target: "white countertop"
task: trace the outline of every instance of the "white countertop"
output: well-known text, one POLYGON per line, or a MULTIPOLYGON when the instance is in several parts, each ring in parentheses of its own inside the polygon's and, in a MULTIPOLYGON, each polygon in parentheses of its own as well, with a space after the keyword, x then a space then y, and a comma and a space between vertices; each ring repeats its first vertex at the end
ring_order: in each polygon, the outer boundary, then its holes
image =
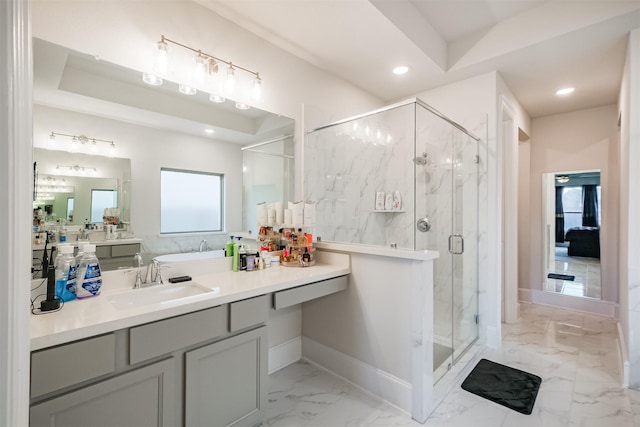
MULTIPOLYGON (((85 242, 98 246, 115 245, 120 245, 129 244, 140 243, 144 240, 140 238, 126 238, 122 239, 104 240, 79 241, 73 240, 69 240, 65 242, 49 242, 48 247, 49 248, 53 246, 56 247, 62 244, 67 245, 71 245, 77 247, 78 243, 85 242)), ((38 245, 32 244, 32 250, 43 250, 45 245, 44 244, 38 245)))
POLYGON ((432 250, 418 250, 398 249, 379 246, 328 242, 314 242, 313 244, 317 249, 343 252, 348 253, 354 253, 381 256, 414 260, 421 261, 427 261, 439 258, 439 252, 432 250))
MULTIPOLYGON (((76 300, 66 303, 59 312, 31 316, 31 347, 32 351, 163 319, 236 301, 340 276, 350 273, 349 255, 326 253, 318 256, 316 265, 304 268, 273 267, 264 270, 248 272, 231 272, 229 266, 230 258, 224 258, 215 262, 225 266, 224 270, 212 273, 203 273, 202 268, 193 268, 192 278, 194 282, 209 288, 219 288, 218 291, 184 299, 123 309, 116 308, 108 299, 109 295, 130 291, 135 275, 135 270, 107 272, 103 275, 103 285, 99 296, 83 300, 76 300), (119 283, 112 287, 108 285, 110 280, 119 283)), ((177 272, 189 274, 189 264, 184 263, 177 272)), ((165 284, 156 286, 172 286, 166 280, 170 275, 165 275, 165 284)))

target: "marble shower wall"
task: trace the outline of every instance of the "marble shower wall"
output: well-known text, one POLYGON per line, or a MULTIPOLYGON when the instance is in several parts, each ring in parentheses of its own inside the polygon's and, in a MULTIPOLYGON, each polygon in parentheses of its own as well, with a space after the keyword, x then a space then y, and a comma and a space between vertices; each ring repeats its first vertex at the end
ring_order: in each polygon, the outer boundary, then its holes
POLYGON ((414 249, 413 219, 414 205, 414 124, 415 104, 409 104, 312 132, 307 135, 304 147, 304 200, 316 202, 316 225, 312 231, 315 236, 320 236, 323 241, 330 241, 385 246, 396 243, 399 248, 414 249), (402 198, 402 206, 400 212, 374 212, 376 191, 394 192, 399 191, 402 198))

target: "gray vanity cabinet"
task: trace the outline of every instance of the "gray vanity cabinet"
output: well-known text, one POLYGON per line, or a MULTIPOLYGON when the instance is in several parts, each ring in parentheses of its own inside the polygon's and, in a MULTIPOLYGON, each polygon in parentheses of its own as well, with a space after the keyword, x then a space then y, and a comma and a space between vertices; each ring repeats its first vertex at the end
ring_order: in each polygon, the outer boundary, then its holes
POLYGON ((267 403, 267 330, 264 326, 188 352, 185 356, 185 426, 210 426, 214 427, 233 426, 252 426, 260 422, 267 403))
POLYGON ((165 426, 175 425, 176 421, 175 405, 176 399, 174 395, 175 383, 175 361, 171 358, 128 372, 60 396, 31 406, 30 411, 30 426, 54 427, 59 426, 81 426, 86 427, 112 425, 111 426, 165 426))

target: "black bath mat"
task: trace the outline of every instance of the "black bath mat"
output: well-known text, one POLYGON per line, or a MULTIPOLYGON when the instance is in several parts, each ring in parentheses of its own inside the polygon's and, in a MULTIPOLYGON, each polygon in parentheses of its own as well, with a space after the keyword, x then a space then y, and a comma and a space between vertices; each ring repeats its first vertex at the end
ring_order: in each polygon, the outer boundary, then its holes
POLYGON ((460 386, 465 390, 526 415, 531 414, 542 380, 538 376, 484 359, 482 358, 460 386))
POLYGON ((554 273, 549 273, 547 278, 554 279, 569 281, 573 281, 575 280, 575 276, 571 275, 558 274, 554 273))

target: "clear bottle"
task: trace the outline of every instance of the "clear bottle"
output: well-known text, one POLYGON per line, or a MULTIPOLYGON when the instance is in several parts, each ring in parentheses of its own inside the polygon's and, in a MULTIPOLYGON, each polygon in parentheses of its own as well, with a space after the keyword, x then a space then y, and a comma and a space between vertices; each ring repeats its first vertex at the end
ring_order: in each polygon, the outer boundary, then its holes
POLYGON ((55 260, 56 295, 61 298, 64 302, 70 301, 76 298, 76 263, 73 254, 74 246, 66 245, 59 246, 59 252, 55 260))
POLYGON ((95 245, 91 244, 86 244, 84 247, 84 253, 79 264, 77 269, 78 273, 76 279, 77 285, 76 283, 77 297, 80 299, 99 295, 101 286, 102 285, 101 272, 98 260, 95 254, 95 245))

